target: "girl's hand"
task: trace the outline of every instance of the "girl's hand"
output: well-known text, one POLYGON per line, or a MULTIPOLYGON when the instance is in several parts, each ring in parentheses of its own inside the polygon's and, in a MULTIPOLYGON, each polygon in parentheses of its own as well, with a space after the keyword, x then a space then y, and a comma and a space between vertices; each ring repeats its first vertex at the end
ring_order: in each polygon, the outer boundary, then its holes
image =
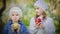
POLYGON ((13 32, 14 32, 14 25, 12 23, 11 27, 13 32))
POLYGON ((44 29, 45 27, 45 26, 42 22, 40 25, 40 28, 44 29))
POLYGON ((39 28, 40 24, 41 23, 37 23, 37 25, 36 23, 34 27, 36 28, 39 28))
POLYGON ((18 28, 17 32, 21 31, 20 30, 21 25, 19 23, 17 27, 18 27, 18 28))
POLYGON ((16 24, 13 24, 11 25, 13 33, 16 28, 18 33, 20 30, 20 24, 14 25, 16 24))

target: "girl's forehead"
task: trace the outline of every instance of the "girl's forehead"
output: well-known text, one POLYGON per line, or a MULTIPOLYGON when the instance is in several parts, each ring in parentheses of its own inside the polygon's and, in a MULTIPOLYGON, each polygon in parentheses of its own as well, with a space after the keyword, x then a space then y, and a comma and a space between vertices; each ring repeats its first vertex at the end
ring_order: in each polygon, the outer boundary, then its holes
POLYGON ((33 7, 38 8, 40 7, 36 5, 36 6, 33 7))
POLYGON ((36 5, 33 7, 37 8, 42 9, 40 6, 36 5))
POLYGON ((19 12, 17 11, 12 11, 12 14, 19 14, 19 12))
POLYGON ((19 13, 19 11, 11 11, 14 13, 19 13))
POLYGON ((33 6, 36 8, 42 9, 40 8, 42 7, 37 6, 33 6))

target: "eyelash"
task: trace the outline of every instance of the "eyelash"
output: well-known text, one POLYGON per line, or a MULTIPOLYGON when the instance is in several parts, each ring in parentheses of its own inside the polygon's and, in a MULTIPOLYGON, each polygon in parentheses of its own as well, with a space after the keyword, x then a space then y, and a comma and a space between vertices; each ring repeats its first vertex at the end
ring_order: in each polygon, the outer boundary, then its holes
MULTIPOLYGON (((11 15, 14 16, 14 14, 11 15)), ((18 16, 18 14, 15 15, 18 16)))
POLYGON ((40 8, 36 8, 34 9, 38 9, 40 8))
POLYGON ((14 14, 11 15, 14 16, 14 14))
POLYGON ((18 14, 15 15, 18 16, 18 14))

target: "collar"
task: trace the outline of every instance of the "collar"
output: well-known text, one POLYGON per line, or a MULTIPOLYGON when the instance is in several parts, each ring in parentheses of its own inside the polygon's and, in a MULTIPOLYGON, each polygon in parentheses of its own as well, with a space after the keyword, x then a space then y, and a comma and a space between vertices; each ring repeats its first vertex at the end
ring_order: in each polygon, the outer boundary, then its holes
MULTIPOLYGON (((8 23, 9 25, 13 24, 11 19, 10 21, 9 19, 8 23)), ((22 21, 18 21, 19 24, 22 25, 22 21)))

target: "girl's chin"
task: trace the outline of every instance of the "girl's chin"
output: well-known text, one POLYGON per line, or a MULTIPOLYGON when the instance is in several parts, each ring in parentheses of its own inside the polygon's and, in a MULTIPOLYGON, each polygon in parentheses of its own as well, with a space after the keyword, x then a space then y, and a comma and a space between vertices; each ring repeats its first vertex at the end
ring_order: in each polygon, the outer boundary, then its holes
POLYGON ((35 15, 39 15, 41 14, 37 14, 35 15))
POLYGON ((14 20, 14 22, 17 22, 19 20, 14 20))
POLYGON ((38 16, 40 16, 40 14, 35 14, 38 16))
POLYGON ((42 14, 35 14, 39 16, 42 14))

